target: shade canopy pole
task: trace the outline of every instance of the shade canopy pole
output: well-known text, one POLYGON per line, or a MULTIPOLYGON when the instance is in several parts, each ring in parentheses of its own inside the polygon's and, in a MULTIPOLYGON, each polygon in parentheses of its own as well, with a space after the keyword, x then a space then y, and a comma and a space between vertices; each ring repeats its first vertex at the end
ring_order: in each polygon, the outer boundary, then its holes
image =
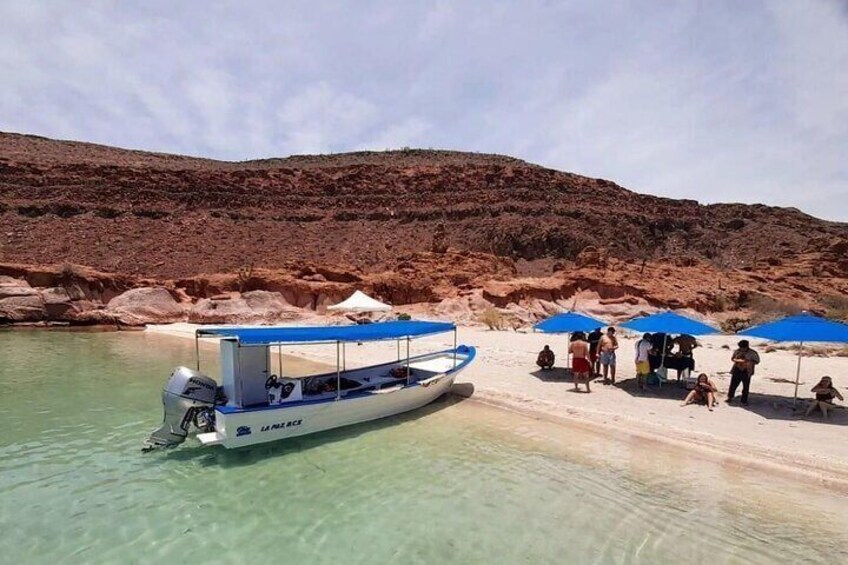
POLYGON ((411 338, 407 337, 406 350, 406 377, 407 375, 406 382, 409 386, 410 378, 410 339, 411 338))
POLYGON ((279 371, 279 375, 282 379, 283 374, 282 367, 283 369, 282 362, 282 354, 281 352, 282 348, 282 344, 278 345, 278 359, 279 371))
POLYGON ((453 367, 455 368, 457 364, 457 330, 455 327, 453 333, 454 334, 453 347, 453 367))
POLYGON ((804 342, 803 341, 799 343, 798 357, 796 371, 795 389, 793 401, 793 409, 795 408, 797 403, 799 383, 800 373, 802 354, 804 342))
POLYGON ((400 340, 399 337, 396 341, 397 349, 397 361, 400 362, 401 358, 401 351, 400 344, 400 340))
POLYGON ((342 344, 342 369, 346 371, 346 349, 344 341, 342 344))
POLYGON ((566 371, 567 369, 568 371, 571 366, 570 358, 571 354, 570 348, 571 342, 571 332, 567 333, 567 348, 566 367, 566 371))
POLYGON ((200 369, 200 363, 199 342, 199 338, 196 332, 195 335, 196 365, 196 369, 199 373, 200 369))
POLYGON ((337 343, 337 375, 336 400, 340 400, 340 371, 341 373, 340 364, 340 349, 341 349, 339 340, 337 343))

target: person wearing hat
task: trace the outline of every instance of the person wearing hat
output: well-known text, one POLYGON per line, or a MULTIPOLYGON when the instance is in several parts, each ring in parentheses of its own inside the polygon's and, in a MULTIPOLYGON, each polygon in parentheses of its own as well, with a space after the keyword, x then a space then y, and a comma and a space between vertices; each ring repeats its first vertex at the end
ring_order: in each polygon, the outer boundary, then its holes
POLYGON ((738 343, 738 348, 732 355, 731 360, 733 364, 731 371, 731 380, 728 392, 727 403, 731 403, 738 387, 741 382, 742 388, 741 401, 742 405, 747 405, 751 377, 754 373, 756 365, 760 363, 760 359, 758 353, 750 348, 748 340, 743 340, 738 343))

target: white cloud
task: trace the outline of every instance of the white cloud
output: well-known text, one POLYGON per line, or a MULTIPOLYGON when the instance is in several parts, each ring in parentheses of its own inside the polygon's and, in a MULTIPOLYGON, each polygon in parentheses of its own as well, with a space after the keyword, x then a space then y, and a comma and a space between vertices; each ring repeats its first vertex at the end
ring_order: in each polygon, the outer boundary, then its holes
POLYGON ((375 106, 367 101, 345 92, 335 90, 325 82, 310 85, 285 101, 277 112, 280 125, 285 132, 287 143, 295 153, 327 153, 355 142, 358 135, 363 132, 377 113, 375 106))
POLYGON ((165 2, 123 3, 6 0, 0 8, 0 129, 235 160, 299 153, 414 146, 506 153, 555 168, 611 179, 636 190, 704 201, 754 201, 795 206, 828 218, 848 221, 848 11, 838 1, 711 3, 608 2, 599 7, 576 0, 555 2, 397 2, 327 3, 254 1, 250 3, 165 2))
POLYGON ((427 121, 419 117, 413 116, 404 120, 399 123, 391 125, 379 133, 377 137, 362 145, 359 149, 368 150, 393 149, 398 149, 406 147, 425 147, 426 139, 426 134, 432 127, 427 121))

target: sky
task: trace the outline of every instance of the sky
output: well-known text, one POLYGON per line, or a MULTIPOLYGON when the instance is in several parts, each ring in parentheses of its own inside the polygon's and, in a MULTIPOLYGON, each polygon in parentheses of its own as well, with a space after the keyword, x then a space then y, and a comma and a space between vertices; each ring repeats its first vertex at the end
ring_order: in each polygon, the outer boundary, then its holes
POLYGON ((558 1, 251 1, 224 2, 147 0, 143 2, 0 0, 0 130, 228 160, 240 160, 299 154, 422 147, 506 154, 553 168, 612 180, 635 191, 704 202, 755 202, 796 207, 823 218, 848 222, 848 0, 558 1))

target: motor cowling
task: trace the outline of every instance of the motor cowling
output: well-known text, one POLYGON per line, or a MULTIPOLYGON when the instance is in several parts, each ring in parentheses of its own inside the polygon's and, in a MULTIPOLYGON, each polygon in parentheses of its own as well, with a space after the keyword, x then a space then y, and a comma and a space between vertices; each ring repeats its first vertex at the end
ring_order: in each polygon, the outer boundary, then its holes
POLYGON ((174 370, 164 388, 162 394, 164 417, 162 425, 152 433, 145 443, 149 448, 174 446, 184 442, 192 425, 204 431, 212 427, 214 420, 213 411, 218 393, 217 383, 212 379, 194 370, 181 366, 174 370))

